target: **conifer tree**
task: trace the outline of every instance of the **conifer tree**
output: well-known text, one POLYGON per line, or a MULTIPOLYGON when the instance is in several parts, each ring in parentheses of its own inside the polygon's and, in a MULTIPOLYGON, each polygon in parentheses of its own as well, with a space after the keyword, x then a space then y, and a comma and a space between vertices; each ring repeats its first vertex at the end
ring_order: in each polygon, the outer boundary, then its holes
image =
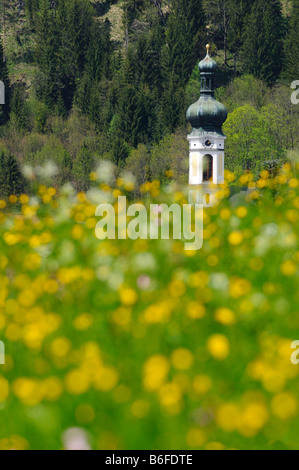
POLYGON ((34 24, 39 7, 39 0, 26 0, 25 3, 25 7, 26 11, 31 27, 34 27, 34 24))
POLYGON ((55 106, 61 86, 60 81, 60 74, 58 68, 58 61, 57 57, 59 46, 59 40, 57 32, 57 21, 55 11, 50 9, 48 0, 40 0, 40 7, 35 22, 36 33, 35 38, 36 45, 35 52, 35 56, 40 72, 39 76, 35 83, 37 93, 38 97, 46 103, 50 108, 55 106))
POLYGON ((91 153, 85 143, 82 148, 78 153, 74 162, 73 169, 73 173, 75 178, 77 189, 80 191, 87 191, 90 186, 90 174, 93 169, 93 157, 91 153))
POLYGON ((62 95, 66 109, 70 110, 72 106, 77 84, 84 71, 86 63, 86 57, 90 38, 92 23, 92 8, 88 0, 60 0, 58 4, 57 13, 57 36, 59 43, 56 54, 57 60, 57 69, 59 73, 60 86, 62 95))
POLYGON ((29 111, 25 96, 24 87, 20 84, 16 84, 13 89, 10 109, 11 107, 10 119, 11 124, 20 132, 25 132, 28 128, 28 124, 29 111))
POLYGON ((110 29, 109 24, 106 22, 100 25, 98 23, 94 23, 91 28, 91 35, 88 47, 87 53, 85 70, 93 81, 100 81, 102 77, 110 78, 111 65, 110 65, 112 53, 112 44, 110 38, 110 29))
POLYGON ((202 5, 202 0, 172 0, 172 6, 167 24, 166 35, 166 44, 163 50, 162 64, 163 82, 164 93, 162 97, 163 105, 163 115, 165 119, 166 127, 171 133, 180 121, 184 107, 184 89, 190 77, 193 68, 205 49, 206 38, 205 31, 205 16, 202 5))
POLYGON ((14 156, 3 151, 0 151, 0 197, 6 197, 13 194, 18 195, 25 191, 25 181, 23 176, 20 170, 19 165, 17 161, 14 156))
POLYGON ((228 49, 233 55, 233 61, 234 74, 236 74, 237 64, 244 39, 244 29, 246 24, 246 20, 251 10, 252 2, 251 0, 230 0, 228 4, 228 24, 227 37, 226 44, 228 49))
POLYGON ((165 128, 169 133, 173 132, 178 125, 185 121, 185 95, 183 87, 177 87, 177 79, 176 74, 172 73, 168 83, 168 86, 164 93, 162 100, 162 112, 165 128))
POLYGON ((91 93, 92 81, 88 73, 86 71, 81 78, 78 84, 75 97, 75 103, 79 108, 83 114, 88 114, 89 107, 90 103, 91 93))
POLYGON ((149 86, 151 90, 161 91, 161 83, 162 79, 161 72, 161 54, 163 43, 163 35, 161 26, 156 23, 149 33, 142 34, 137 44, 134 60, 135 71, 138 82, 140 82, 149 86))
POLYGON ((202 0, 172 0, 172 6, 167 24, 166 37, 166 47, 164 53, 164 66, 167 72, 173 71, 176 75, 180 85, 185 85, 188 81, 193 68, 205 49, 205 16, 202 5, 202 0))
POLYGON ((244 71, 253 75, 257 78, 264 80, 269 84, 273 84, 279 76, 282 66, 283 41, 284 33, 284 23, 282 13, 281 2, 278 0, 269 0, 266 2, 263 0, 255 0, 248 18, 244 33, 244 43, 242 49, 242 55, 244 67, 244 71))
POLYGON ((285 45, 283 78, 289 81, 293 81, 299 79, 299 0, 293 0, 293 7, 290 20, 288 33, 286 38, 285 45))

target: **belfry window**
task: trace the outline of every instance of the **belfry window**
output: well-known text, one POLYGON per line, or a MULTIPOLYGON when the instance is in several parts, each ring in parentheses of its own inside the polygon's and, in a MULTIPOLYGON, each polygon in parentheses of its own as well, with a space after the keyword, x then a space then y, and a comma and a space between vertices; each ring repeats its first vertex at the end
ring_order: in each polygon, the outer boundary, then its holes
POLYGON ((205 155, 203 158, 203 181, 206 182, 207 182, 213 179, 213 157, 210 155, 205 155))

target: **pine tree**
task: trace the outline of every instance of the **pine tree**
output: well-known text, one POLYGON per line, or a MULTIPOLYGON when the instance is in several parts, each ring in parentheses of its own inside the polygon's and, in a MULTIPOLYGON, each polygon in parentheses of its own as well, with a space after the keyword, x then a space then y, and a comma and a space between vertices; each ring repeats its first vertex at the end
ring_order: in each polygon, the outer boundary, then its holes
POLYGON ((286 38, 285 45, 283 78, 289 81, 299 79, 299 15, 299 0, 293 0, 293 8, 290 20, 288 33, 286 38))
POLYGON ((76 186, 79 191, 87 191, 90 186, 90 173, 92 172, 94 164, 93 160, 93 156, 91 155, 90 151, 84 143, 82 149, 78 153, 74 162, 73 168, 73 172, 76 182, 76 186))
POLYGON ((37 81, 37 93, 40 98, 45 101, 48 106, 54 108, 58 99, 63 99, 63 107, 68 111, 71 109, 77 85, 84 71, 87 59, 87 53, 90 42, 91 33, 93 22, 92 14, 93 10, 88 0, 60 0, 53 8, 48 0, 41 0, 40 8, 35 22, 36 36, 36 46, 35 55, 40 71, 40 75, 37 81))
POLYGON ((0 151, 0 197, 6 197, 13 194, 18 195, 25 191, 26 184, 23 176, 21 172, 17 161, 13 155, 5 153, 4 151, 0 151))
POLYGON ((136 147, 138 143, 138 137, 141 133, 143 113, 142 98, 138 92, 137 94, 135 87, 128 85, 122 89, 119 103, 118 112, 118 120, 117 131, 120 136, 133 147, 136 147))
POLYGON ((172 0, 172 6, 167 24, 166 37, 166 46, 164 52, 164 68, 167 75, 171 71, 176 74, 179 85, 185 85, 189 79, 191 73, 198 59, 203 53, 205 46, 205 16, 202 5, 202 0, 172 0))
POLYGON ((38 4, 40 3, 39 0, 26 0, 25 5, 26 11, 31 27, 34 27, 34 25, 37 13, 40 5, 38 4))
POLYGON ((202 0, 172 0, 172 6, 167 24, 166 35, 166 44, 163 50, 162 57, 163 89, 163 93, 162 97, 165 128, 172 132, 177 125, 181 122, 182 114, 185 105, 184 90, 195 64, 202 55, 205 48, 206 39, 205 30, 205 16, 202 5, 202 0))
POLYGON ((230 0, 228 4, 228 24, 226 44, 228 49, 233 55, 234 62, 233 66, 234 70, 234 74, 236 74, 237 62, 239 58, 241 47, 242 49, 244 38, 244 30, 247 18, 251 10, 252 2, 251 0, 230 0))
POLYGON ((78 106, 82 113, 87 114, 89 109, 90 104, 91 94, 92 80, 87 72, 85 72, 81 78, 78 84, 75 97, 75 104, 78 106))
POLYGON ((178 87, 176 75, 172 73, 168 83, 168 88, 165 90, 162 101, 162 111, 163 119, 166 131, 173 132, 178 125, 185 121, 185 95, 183 87, 178 87))
POLYGON ((12 94, 11 103, 10 123, 20 132, 24 132, 24 131, 28 130, 28 123, 29 111, 25 96, 24 88, 21 83, 14 86, 12 94))
POLYGON ((54 107, 58 97, 61 86, 57 55, 59 47, 59 40, 57 32, 57 23, 55 11, 50 9, 49 2, 48 0, 40 0, 40 7, 35 22, 36 35, 35 36, 36 43, 35 56, 40 72, 39 76, 35 83, 37 94, 39 98, 45 102, 48 106, 50 108, 54 107))
POLYGON ((242 49, 242 54, 244 69, 245 72, 265 81, 270 85, 274 83, 279 76, 282 66, 283 41, 284 33, 284 23, 282 13, 281 2, 278 0, 269 0, 266 2, 263 0, 255 0, 248 18, 244 34, 244 43, 242 49))
POLYGON ((111 66, 110 66, 112 51, 112 44, 110 38, 110 29, 109 24, 106 22, 100 25, 98 23, 94 23, 91 28, 91 35, 87 52, 85 71, 93 81, 100 81, 103 77, 110 78, 111 66))
POLYGON ((57 36, 59 43, 56 53, 57 61, 57 68, 59 75, 61 92, 66 109, 70 110, 72 106, 77 84, 83 74, 86 63, 87 52, 90 39, 92 25, 93 21, 92 16, 93 10, 88 0, 60 0, 58 4, 57 13, 57 36))
POLYGON ((149 33, 142 34, 138 41, 135 54, 134 55, 134 64, 135 74, 138 81, 149 86, 151 90, 161 91, 161 54, 163 43, 163 35, 161 26, 156 23, 149 33))

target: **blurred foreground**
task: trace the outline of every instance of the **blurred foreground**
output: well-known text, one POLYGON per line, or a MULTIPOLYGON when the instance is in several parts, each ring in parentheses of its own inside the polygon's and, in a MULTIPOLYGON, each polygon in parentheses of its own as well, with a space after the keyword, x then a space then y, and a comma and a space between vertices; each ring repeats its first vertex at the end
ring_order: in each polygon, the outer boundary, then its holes
MULTIPOLYGON (((251 175, 241 177, 240 185, 257 186, 248 199, 233 205, 227 198, 228 190, 219 191, 219 205, 204 211, 204 243, 201 251, 185 251, 182 241, 111 240, 99 241, 95 236, 95 207, 102 202, 116 203, 118 196, 132 192, 134 185, 118 179, 116 190, 104 182, 90 192, 76 194, 67 186, 57 195, 55 188, 40 187, 37 197, 11 196, 7 202, 0 200, 0 339, 6 347, 6 364, 0 366, 0 449, 193 449, 286 449, 299 448, 299 366, 291 363, 291 343, 299 338, 299 180, 294 177, 291 165, 286 165, 280 175, 270 180, 266 171, 257 183, 253 183, 251 175)), ((163 192, 156 181, 142 186, 143 201, 187 203, 185 191, 173 185, 163 192)), ((227 172, 227 182, 232 183, 234 176, 227 172)))

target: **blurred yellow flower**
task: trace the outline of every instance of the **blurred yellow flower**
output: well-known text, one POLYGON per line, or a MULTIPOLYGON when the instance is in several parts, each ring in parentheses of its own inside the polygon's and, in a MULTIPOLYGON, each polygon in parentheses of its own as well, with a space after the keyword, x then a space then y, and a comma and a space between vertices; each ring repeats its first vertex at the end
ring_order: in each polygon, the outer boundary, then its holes
POLYGON ((63 385, 61 381, 58 377, 48 377, 42 381, 41 385, 43 389, 43 397, 47 400, 51 401, 55 401, 60 397, 63 392, 63 385))
POLYGON ((206 375, 198 375, 194 378, 193 383, 193 387, 194 391, 198 394, 204 394, 208 392, 211 388, 212 386, 212 382, 210 377, 206 375))
POLYGON ((15 380, 12 385, 12 389, 15 396, 20 399, 23 403, 29 406, 34 406, 38 404, 42 401, 43 395, 43 390, 42 388, 36 379, 32 379, 23 377, 15 380))
POLYGON ((160 388, 166 380, 168 373, 170 369, 170 365, 168 359, 162 355, 158 354, 149 358, 145 363, 143 368, 144 376, 143 380, 144 388, 149 391, 154 391, 160 388))
POLYGON ((231 216, 231 211, 229 209, 225 208, 220 211, 220 218, 224 220, 228 220, 231 216))
POLYGON ((293 393, 289 392, 283 392, 278 394, 272 399, 271 406, 272 412, 275 416, 281 420, 288 420, 293 418, 297 415, 298 411, 298 402, 297 398, 293 393))
POLYGON ((189 369, 192 365, 194 361, 194 358, 192 353, 187 349, 183 348, 179 348, 174 351, 171 356, 171 360, 172 364, 176 369, 181 370, 185 370, 189 369))
POLYGON ((241 415, 239 406, 233 403, 226 403, 221 405, 217 410, 216 417, 216 422, 219 427, 224 431, 229 432, 236 430, 238 427, 241 415))
POLYGON ((216 310, 215 315, 215 320, 224 325, 232 325, 236 323, 236 319, 235 315, 232 310, 224 307, 216 310))
POLYGON ((170 283, 169 287, 169 291, 171 296, 174 297, 178 297, 183 296, 186 290, 185 284, 180 280, 174 280, 170 283))
POLYGON ((273 393, 282 391, 284 389, 285 385, 286 382, 285 377, 282 371, 270 369, 270 370, 265 371, 263 375, 262 380, 263 385, 266 390, 273 393))
POLYGON ((217 334, 213 335, 208 339, 207 346, 209 352, 213 357, 214 358, 218 360, 223 360, 227 358, 229 354, 230 348, 229 340, 228 340, 226 336, 220 334, 217 334))
POLYGON ((297 269, 297 265, 292 261, 290 260, 286 260, 281 266, 281 272, 286 276, 292 276, 296 273, 297 269))
POLYGON ((45 282, 44 287, 45 292, 52 294, 56 293, 58 290, 59 286, 58 282, 54 279, 50 279, 45 282))
POLYGON ((72 238, 76 240, 80 240, 82 238, 83 232, 83 227, 81 225, 77 224, 73 226, 72 233, 72 238))
POLYGON ((27 255, 24 260, 24 268, 27 270, 35 270, 39 268, 41 264, 41 256, 37 253, 31 253, 27 255))
POLYGON ((240 218, 245 218, 248 213, 248 209, 244 206, 241 206, 236 209, 236 215, 240 218))
POLYGON ((146 417, 149 413, 150 409, 150 405, 148 401, 140 399, 141 400, 137 400, 131 404, 131 411, 134 417, 135 416, 137 418, 142 418, 146 417))
POLYGON ((231 233, 230 234, 228 238, 230 244, 235 246, 241 244, 243 240, 243 236, 241 232, 239 231, 235 231, 231 233))
POLYGON ((92 315, 91 315, 87 313, 83 313, 75 318, 73 322, 73 325, 76 330, 83 331, 87 330, 92 325, 94 320, 92 315))
POLYGON ((265 425, 269 419, 269 413, 266 407, 263 403, 254 402, 248 404, 242 412, 240 420, 238 427, 238 431, 243 435, 247 437, 252 437, 256 435, 265 425))
POLYGON ((76 395, 80 395, 86 393, 90 387, 91 384, 89 376, 82 370, 79 369, 71 371, 66 375, 65 380, 65 387, 67 391, 71 394, 76 395))
POLYGON ((171 407, 178 404, 182 398, 182 393, 180 388, 178 384, 174 382, 170 382, 162 386, 159 391, 159 396, 161 404, 166 407, 171 407))
POLYGON ((251 290, 251 285, 249 281, 245 279, 239 278, 232 278, 230 281, 230 285, 229 292, 231 297, 234 298, 239 298, 243 296, 248 294, 251 290))
POLYGON ((54 339, 52 343, 51 344, 51 351, 54 356, 60 358, 66 356, 70 351, 71 347, 71 343, 69 339, 65 337, 60 337, 55 339, 54 339))
POLYGON ((120 326, 125 326, 129 324, 131 320, 131 309, 129 308, 123 307, 119 307, 112 315, 112 319, 114 323, 120 326))
POLYGON ((195 319, 200 319, 204 317, 206 313, 206 309, 204 305, 200 304, 199 302, 193 301, 194 302, 190 302, 187 306, 187 314, 190 318, 195 319))
POLYGON ((193 428, 188 431, 186 439, 187 444, 191 449, 196 448, 202 447, 206 442, 207 439, 205 431, 199 428, 193 428))
POLYGON ((98 390, 102 391, 107 392, 113 389, 117 384, 119 380, 119 375, 117 371, 117 370, 112 367, 103 367, 98 370, 95 375, 94 380, 93 379, 95 389, 98 390))
POLYGON ((17 202, 18 201, 18 197, 15 195, 10 195, 8 199, 9 203, 13 204, 17 202))
POLYGON ((128 306, 134 305, 137 302, 138 296, 136 291, 130 288, 122 288, 120 291, 120 299, 123 305, 128 306))
POLYGON ((145 322, 150 324, 159 323, 165 323, 169 320, 173 306, 172 302, 173 301, 169 300, 167 301, 163 301, 157 304, 149 306, 145 311, 142 317, 141 317, 145 322))
POLYGON ((203 271, 199 271, 190 275, 189 282, 190 286, 195 288, 198 287, 202 288, 207 286, 207 285, 209 281, 209 275, 207 272, 203 271))

